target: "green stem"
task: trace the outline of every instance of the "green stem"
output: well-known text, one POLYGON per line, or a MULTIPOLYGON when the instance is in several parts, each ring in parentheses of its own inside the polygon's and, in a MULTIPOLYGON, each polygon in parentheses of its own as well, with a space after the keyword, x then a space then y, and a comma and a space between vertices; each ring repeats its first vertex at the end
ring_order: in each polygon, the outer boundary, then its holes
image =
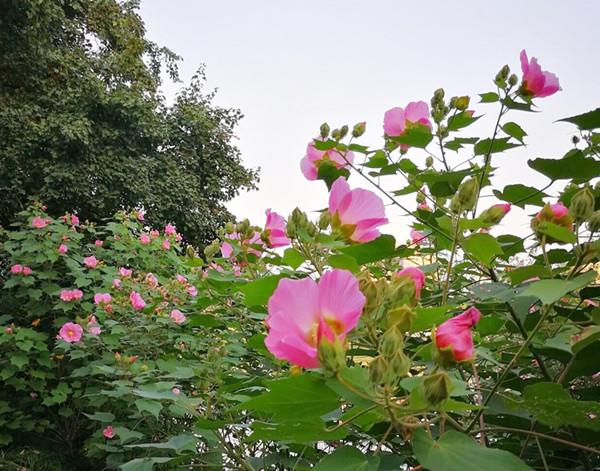
POLYGON ((458 237, 460 225, 460 215, 453 220, 455 225, 454 229, 451 252, 448 264, 445 282, 442 298, 442 305, 446 304, 447 300, 451 274, 454 259, 458 245, 458 237))

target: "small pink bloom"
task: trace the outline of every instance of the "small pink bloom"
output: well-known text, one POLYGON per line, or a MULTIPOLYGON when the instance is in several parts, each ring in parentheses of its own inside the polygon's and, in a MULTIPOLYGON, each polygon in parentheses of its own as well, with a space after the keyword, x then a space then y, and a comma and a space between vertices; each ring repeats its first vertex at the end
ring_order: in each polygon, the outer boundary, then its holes
POLYGON ((555 74, 542 70, 535 57, 533 57, 529 61, 526 51, 522 50, 520 55, 521 67, 523 74, 522 85, 525 92, 533 97, 545 97, 553 94, 560 90, 559 79, 555 74))
POLYGON ((96 293, 94 296, 94 302, 96 305, 103 304, 107 304, 111 302, 112 298, 110 293, 96 293))
POLYGON ((282 279, 268 302, 268 316, 266 320, 269 331, 264 343, 274 356, 305 368, 315 368, 319 366, 317 354, 318 347, 323 338, 333 342, 336 338, 343 343, 347 334, 357 325, 365 303, 365 298, 358 288, 358 281, 350 271, 335 269, 324 274, 318 283, 308 277, 298 280, 282 279))
POLYGON ((419 299, 421 290, 425 284, 425 276, 423 272, 419 268, 415 267, 406 267, 400 271, 396 272, 395 277, 408 277, 412 279, 414 283, 415 287, 415 294, 417 299, 419 299))
POLYGON ((28 266, 23 266, 22 275, 24 276, 28 276, 32 274, 33 272, 33 270, 28 266))
POLYGON ((418 209, 431 212, 432 211, 430 207, 428 206, 427 202, 423 201, 418 205, 418 209))
POLYGON ((79 225, 80 220, 79 220, 78 216, 74 215, 71 215, 71 224, 74 226, 79 225))
POLYGON ((395 107, 385 112, 383 126, 385 135, 391 137, 397 137, 403 135, 410 126, 416 124, 420 124, 432 128, 431 123, 429 120, 429 109, 427 103, 421 101, 417 102, 410 102, 404 110, 402 107, 395 107))
POLYGON ((233 248, 231 244, 227 242, 223 242, 221 245, 220 249, 221 253, 224 258, 230 258, 233 254, 233 248))
POLYGON ((5 333, 10 334, 14 333, 13 332, 13 328, 11 327, 7 327, 4 329, 5 333))
POLYGON ((187 293, 192 297, 196 297, 198 292, 197 293, 197 288, 194 286, 189 286, 187 289, 187 293))
POLYGON ((103 242, 104 241, 96 239, 94 243, 96 247, 101 247, 103 246, 103 242))
POLYGON ((276 248, 290 245, 290 240, 286 235, 286 224, 284 218, 277 213, 267 209, 266 214, 267 218, 264 230, 267 235, 270 247, 276 248))
POLYGON ((10 270, 12 274, 21 274, 23 270, 23 266, 19 264, 14 264, 11 268, 10 270))
POLYGON ((121 277, 127 278, 132 276, 132 271, 133 270, 122 267, 120 268, 119 269, 119 273, 121 277))
POLYGON ((175 309, 171 311, 170 316, 171 320, 172 320, 177 324, 182 324, 186 319, 185 315, 180 311, 176 309, 175 309))
POLYGON ((150 236, 153 238, 155 238, 159 236, 160 234, 161 233, 157 230, 154 229, 150 231, 150 236))
POLYGON ((134 212, 134 216, 140 221, 144 221, 145 213, 146 212, 142 210, 138 210, 134 212))
POLYGON ((176 281, 182 284, 186 284, 187 282, 187 278, 184 276, 180 274, 177 274, 175 277, 176 281))
POLYGON ((159 284, 157 277, 152 273, 148 273, 145 278, 145 280, 150 286, 154 287, 158 286, 158 282, 159 284))
POLYGON ((32 227, 37 229, 41 229, 47 226, 50 222, 49 220, 37 216, 32 219, 31 226, 32 227))
POLYGON ((164 239, 161 245, 162 249, 165 250, 169 250, 170 248, 170 241, 168 239, 164 239))
POLYGON ((341 153, 335 149, 331 149, 326 151, 321 151, 315 148, 314 140, 307 145, 306 154, 300 163, 301 171, 308 180, 313 180, 317 179, 318 173, 318 169, 323 163, 328 162, 339 169, 346 167, 348 165, 353 163, 354 159, 353 152, 349 151, 344 154, 341 153))
POLYGON ((181 242, 183 240, 183 236, 179 233, 176 233, 175 238, 176 242, 181 242))
POLYGON ((474 307, 471 307, 461 314, 450 319, 439 325, 435 331, 435 341, 436 347, 440 350, 447 350, 451 351, 454 360, 458 362, 469 360, 473 358, 474 354, 474 348, 471 329, 479 320, 481 316, 480 311, 474 307))
POLYGON ((97 336, 101 334, 101 329, 95 316, 93 316, 93 315, 89 317, 87 325, 87 329, 89 334, 95 336, 97 336))
POLYGON ((83 259, 83 261, 86 267, 91 268, 96 268, 99 262, 97 258, 94 256, 88 256, 83 259))
POLYGON ((133 290, 130 294, 130 301, 132 306, 134 310, 138 311, 144 309, 146 305, 145 301, 143 299, 139 293, 133 290))
POLYGON ((236 264, 234 264, 232 268, 233 274, 238 277, 241 276, 241 269, 240 265, 236 264))
POLYGON ((179 395, 181 392, 179 388, 175 387, 173 387, 171 391, 173 395, 179 395))
POLYGON ((113 287, 119 289, 121 285, 121 280, 117 278, 115 278, 114 280, 113 278, 112 285, 113 287))
POLYGON ((150 243, 151 241, 151 240, 148 234, 144 233, 142 233, 139 237, 141 244, 146 245, 150 243))
POLYGON ((61 244, 58 249, 58 252, 61 254, 66 254, 68 252, 68 248, 67 245, 63 244, 61 244))
POLYGON ((80 325, 70 322, 66 322, 61 328, 59 332, 59 337, 63 340, 69 343, 76 343, 80 341, 83 333, 83 329, 80 325))
POLYGON ((420 245, 426 240, 427 236, 423 233, 422 232, 415 229, 412 229, 410 232, 411 243, 416 245, 420 245))
POLYGON ((582 303, 586 306, 598 307, 599 305, 598 301, 591 299, 585 299, 582 303))
POLYGON ((329 211, 332 217, 332 227, 339 230, 352 241, 359 242, 368 242, 378 237, 380 233, 377 227, 388 223, 383 202, 380 197, 368 190, 359 188, 351 190, 344 177, 339 177, 332 186, 329 198, 329 211))
POLYGON ((109 425, 110 426, 105 427, 102 433, 103 433, 103 435, 106 439, 110 439, 114 438, 116 434, 113 429, 113 427, 109 425))
POLYGON ((220 265, 215 262, 212 262, 209 266, 209 268, 221 273, 224 272, 224 268, 220 265))
POLYGON ((496 208, 497 208, 501 210, 505 215, 511 210, 511 205, 510 203, 507 203, 503 204, 496 204, 491 207, 496 208))
POLYGON ((167 235, 172 235, 176 234, 177 231, 175 226, 169 223, 169 224, 166 225, 164 229, 164 233, 167 235))
POLYGON ((77 289, 73 289, 71 292, 72 299, 75 300, 79 300, 83 297, 83 293, 81 290, 77 289))

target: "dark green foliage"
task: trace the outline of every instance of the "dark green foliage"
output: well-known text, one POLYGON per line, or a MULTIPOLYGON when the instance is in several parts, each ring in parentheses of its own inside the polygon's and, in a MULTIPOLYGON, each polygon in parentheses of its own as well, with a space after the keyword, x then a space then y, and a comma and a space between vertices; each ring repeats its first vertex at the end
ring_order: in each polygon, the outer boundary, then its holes
POLYGON ((231 218, 223 203, 245 188, 253 188, 258 174, 241 166, 239 151, 232 143, 234 129, 241 116, 240 110, 219 108, 211 103, 215 93, 203 93, 204 73, 202 67, 189 85, 182 90, 171 107, 167 105, 159 90, 161 72, 164 68, 172 80, 177 80, 177 55, 145 39, 144 25, 136 10, 139 2, 118 2, 113 0, 36 2, 7 0, 0 3, 0 225, 7 226, 32 198, 43 201, 53 216, 76 211, 82 219, 101 220, 121 209, 142 208, 147 209, 148 223, 157 226, 173 221, 189 242, 200 245, 214 238, 214 229, 231 218))

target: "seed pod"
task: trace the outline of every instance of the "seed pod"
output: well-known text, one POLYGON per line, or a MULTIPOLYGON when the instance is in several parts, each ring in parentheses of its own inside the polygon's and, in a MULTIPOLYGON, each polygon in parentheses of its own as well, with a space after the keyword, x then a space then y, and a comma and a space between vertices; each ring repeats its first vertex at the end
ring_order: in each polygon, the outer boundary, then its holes
POLYGON ((320 127, 320 136, 324 139, 325 139, 329 136, 330 130, 328 123, 324 122, 320 127))
POLYGON ((410 360, 407 356, 403 351, 398 351, 389 359, 389 365, 392 372, 396 378, 403 377, 407 375, 410 368, 410 360))
POLYGON ((590 218, 594 211, 595 201, 594 195, 588 186, 585 187, 573 196, 569 209, 571 216, 579 220, 584 220, 590 218))
POLYGON ((382 336, 379 343, 379 352, 389 360, 396 352, 402 352, 404 345, 402 332, 396 326, 392 326, 386 330, 382 336))
POLYGON ((365 133, 366 127, 366 122, 360 122, 356 124, 355 124, 352 131, 352 135, 355 139, 361 136, 365 133))
POLYGON ((323 338, 318 345, 318 360, 326 373, 332 376, 343 369, 346 365, 345 350, 339 339, 337 338, 333 341, 328 340, 327 338, 323 338))
POLYGON ((369 365, 369 378, 371 383, 376 386, 386 383, 388 381, 389 373, 389 367, 388 363, 383 356, 378 356, 373 359, 369 365))
POLYGON ((425 391, 425 397, 430 405, 435 406, 447 399, 449 397, 451 389, 451 382, 448 374, 444 371, 442 371, 431 375, 425 378, 423 383, 425 391))
POLYGON ((595 233, 599 231, 600 229, 600 210, 596 211, 594 211, 588 220, 588 228, 590 232, 595 233))

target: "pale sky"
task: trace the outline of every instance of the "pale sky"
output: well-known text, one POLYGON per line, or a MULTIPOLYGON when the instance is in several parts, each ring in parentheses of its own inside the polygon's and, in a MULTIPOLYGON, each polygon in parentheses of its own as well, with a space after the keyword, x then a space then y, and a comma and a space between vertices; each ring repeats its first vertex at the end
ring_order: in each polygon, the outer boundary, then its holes
MULTIPOLYGON (((429 101, 435 88, 444 87, 448 96, 468 94, 474 97, 471 108, 485 116, 465 135, 490 136, 498 105, 479 105, 477 93, 496 90, 491 80, 505 63, 521 78, 519 52, 524 48, 539 60, 542 68, 558 75, 563 92, 537 101, 541 114, 513 112, 507 118, 521 123, 528 134, 527 147, 495 155, 492 164, 500 167, 495 182, 496 189, 512 183, 542 186, 548 181, 528 168, 525 161, 534 157, 558 158, 569 148, 574 126, 553 121, 600 107, 600 58, 597 51, 600 2, 551 0, 490 2, 482 1, 401 1, 313 0, 297 1, 269 0, 239 1, 142 0, 141 14, 150 39, 184 57, 179 71, 186 84, 201 62, 207 65, 208 87, 220 89, 214 102, 222 106, 240 108, 245 116, 237 129, 238 143, 246 167, 262 167, 259 191, 243 194, 227 205, 239 218, 248 217, 254 224, 264 225, 266 207, 287 216, 296 205, 307 211, 323 208, 327 203, 327 191, 323 182, 306 180, 298 168, 309 140, 316 136, 323 120, 333 127, 367 121, 367 132, 359 142, 372 146, 382 146, 382 116, 387 109, 419 100, 429 101)), ((513 208, 500 232, 526 233, 532 208, 513 208)), ((390 224, 381 230, 406 239, 412 219, 405 217, 394 207, 387 207, 390 224)), ((398 189, 406 186, 401 175, 385 179, 387 188, 398 189)), ((171 99, 181 85, 165 81, 164 94, 171 99)), ((407 156, 422 165, 426 154, 415 148, 407 156)), ((356 174, 350 178, 351 187, 370 187, 356 174)), ((470 156, 450 153, 451 165, 470 156)), ((416 206, 413 195, 402 200, 411 208, 416 206)), ((440 153, 431 143, 430 151, 440 153)))

